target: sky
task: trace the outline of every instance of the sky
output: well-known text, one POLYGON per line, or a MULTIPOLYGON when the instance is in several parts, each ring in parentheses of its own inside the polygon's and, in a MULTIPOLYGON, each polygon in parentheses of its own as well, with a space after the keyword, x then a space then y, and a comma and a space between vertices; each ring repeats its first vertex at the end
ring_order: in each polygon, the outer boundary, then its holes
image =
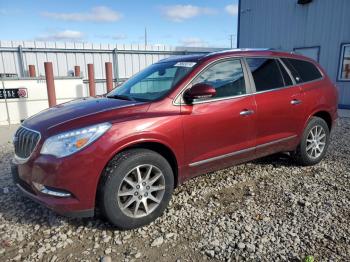
POLYGON ((237 0, 203 0, 199 1, 151 0, 109 0, 96 1, 90 0, 83 1, 75 0, 65 0, 53 1, 33 0, 19 1, 0 0, 0 40, 24 40, 47 41, 80 42, 107 43, 134 44, 144 44, 144 33, 146 27, 148 44, 157 45, 191 46, 204 47, 231 47, 230 35, 233 35, 233 48, 236 44, 237 30, 237 0))

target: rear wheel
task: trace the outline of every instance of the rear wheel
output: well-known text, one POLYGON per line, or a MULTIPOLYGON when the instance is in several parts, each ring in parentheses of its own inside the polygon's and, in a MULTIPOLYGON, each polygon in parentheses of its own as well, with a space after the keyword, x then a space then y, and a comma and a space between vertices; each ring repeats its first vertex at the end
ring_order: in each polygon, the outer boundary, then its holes
POLYGON ((99 205, 104 216, 113 224, 121 229, 130 229, 139 227, 150 223, 163 213, 169 202, 173 191, 174 183, 174 178, 171 166, 164 157, 153 151, 145 149, 132 149, 118 154, 108 165, 104 175, 100 184, 99 193, 99 205))
POLYGON ((329 143, 329 138, 330 132, 327 124, 322 118, 316 117, 312 117, 304 131, 302 137, 301 141, 299 145, 294 154, 295 159, 302 165, 313 165, 319 163, 324 157, 326 153, 329 143))

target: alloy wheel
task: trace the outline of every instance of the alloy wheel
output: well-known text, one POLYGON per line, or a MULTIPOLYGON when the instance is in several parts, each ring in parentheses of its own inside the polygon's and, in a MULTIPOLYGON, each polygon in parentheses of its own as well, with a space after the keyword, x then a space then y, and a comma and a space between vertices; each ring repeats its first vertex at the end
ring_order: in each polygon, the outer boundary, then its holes
POLYGON ((312 128, 311 129, 307 137, 306 144, 306 151, 308 156, 313 159, 320 157, 323 152, 325 148, 326 142, 327 136, 326 138, 326 133, 323 127, 319 125, 317 125, 312 128))
POLYGON ((119 188, 117 195, 119 207, 124 214, 130 217, 137 218, 146 216, 153 212, 160 204, 163 198, 165 190, 165 179, 163 174, 160 169, 155 166, 146 164, 147 165, 140 165, 132 169, 124 178, 119 188))

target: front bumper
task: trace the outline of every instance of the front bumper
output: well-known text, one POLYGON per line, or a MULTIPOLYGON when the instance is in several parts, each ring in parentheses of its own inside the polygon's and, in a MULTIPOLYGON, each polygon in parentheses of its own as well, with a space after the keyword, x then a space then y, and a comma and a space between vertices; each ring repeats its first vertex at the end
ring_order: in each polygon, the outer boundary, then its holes
MULTIPOLYGON (((98 143, 92 143, 89 147, 70 156, 62 158, 58 158, 48 155, 41 155, 38 151, 34 152, 28 161, 22 163, 16 162, 15 158, 12 164, 12 172, 15 183, 24 194, 33 200, 43 205, 64 216, 83 217, 89 217, 94 216, 96 195, 99 179, 109 159, 109 152, 106 152, 106 148, 98 143), (50 190, 58 192, 69 192, 68 196, 53 196, 37 187, 41 185, 50 190)), ((101 137, 100 142, 104 145, 110 144, 104 141, 105 137, 101 137)))
POLYGON ((65 216, 84 217, 89 217, 94 216, 96 203, 96 195, 99 182, 102 173, 111 157, 115 154, 111 145, 115 145, 115 138, 110 136, 104 135, 84 149, 66 157, 58 158, 54 156, 40 154, 41 142, 39 142, 38 146, 27 160, 23 162, 18 161, 15 157, 12 164, 12 171, 15 183, 24 194, 33 200, 42 204, 56 212, 65 216), (59 194, 55 196, 42 189, 47 189, 56 192, 65 192, 70 194, 65 195, 59 194))
POLYGON ((36 190, 34 186, 28 183, 21 178, 20 178, 18 170, 18 165, 12 163, 11 168, 13 180, 15 184, 23 194, 34 201, 47 207, 51 209, 61 215, 69 217, 90 217, 94 216, 94 209, 79 210, 79 201, 73 197, 57 197, 46 195, 36 190))

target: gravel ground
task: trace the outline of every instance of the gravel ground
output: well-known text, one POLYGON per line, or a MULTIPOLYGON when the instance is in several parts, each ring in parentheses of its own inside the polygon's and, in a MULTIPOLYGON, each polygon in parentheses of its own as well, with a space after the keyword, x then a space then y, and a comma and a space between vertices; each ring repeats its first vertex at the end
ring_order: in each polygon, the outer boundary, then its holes
POLYGON ((326 159, 316 166, 310 167, 296 167, 287 155, 280 154, 199 177, 188 182, 176 189, 173 199, 165 214, 154 223, 141 229, 130 231, 118 231, 102 220, 98 219, 70 219, 59 216, 20 195, 18 190, 14 187, 10 178, 9 162, 13 154, 11 144, 0 147, 0 261, 99 261, 167 261, 238 260, 301 261, 308 255, 313 255, 316 261, 331 260, 342 261, 349 260, 350 252, 350 119, 340 119, 338 126, 332 135, 333 139, 326 159))

